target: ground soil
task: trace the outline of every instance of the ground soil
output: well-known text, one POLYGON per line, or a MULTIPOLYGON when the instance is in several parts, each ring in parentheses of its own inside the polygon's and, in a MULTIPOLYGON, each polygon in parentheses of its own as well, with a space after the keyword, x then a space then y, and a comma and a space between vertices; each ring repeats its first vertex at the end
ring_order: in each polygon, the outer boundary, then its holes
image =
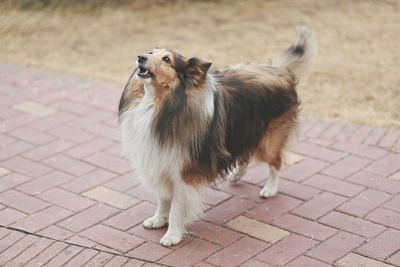
POLYGON ((75 4, 60 6, 49 5, 43 8, 36 6, 21 6, 16 4, 27 0, 0 2, 0 61, 22 64, 97 79, 113 81, 123 84, 129 75, 137 54, 158 47, 166 47, 178 51, 187 56, 196 56, 212 62, 214 68, 241 62, 263 62, 276 55, 289 46, 295 37, 294 30, 296 23, 301 22, 312 28, 316 35, 319 46, 319 57, 313 71, 299 89, 304 116, 355 122, 375 126, 389 126, 400 127, 400 35, 400 0, 338 1, 329 0, 229 1, 135 1, 122 1, 121 5, 104 3, 100 7, 75 4))

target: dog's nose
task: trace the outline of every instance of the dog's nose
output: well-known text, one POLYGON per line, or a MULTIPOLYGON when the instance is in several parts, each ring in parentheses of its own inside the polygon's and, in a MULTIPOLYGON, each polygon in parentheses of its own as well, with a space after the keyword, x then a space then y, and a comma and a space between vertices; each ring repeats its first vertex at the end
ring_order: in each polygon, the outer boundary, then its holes
POLYGON ((138 58, 138 62, 141 63, 145 63, 143 62, 147 61, 147 56, 143 55, 139 55, 138 58))

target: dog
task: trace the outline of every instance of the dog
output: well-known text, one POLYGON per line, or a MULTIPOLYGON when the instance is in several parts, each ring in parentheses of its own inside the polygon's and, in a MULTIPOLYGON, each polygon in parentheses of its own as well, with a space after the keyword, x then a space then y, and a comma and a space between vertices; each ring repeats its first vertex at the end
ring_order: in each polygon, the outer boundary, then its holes
POLYGON ((260 197, 267 198, 276 195, 278 191, 278 173, 282 166, 282 159, 285 148, 290 138, 296 132, 299 103, 296 86, 314 60, 317 49, 311 30, 300 24, 297 28, 297 40, 275 63, 247 64, 229 66, 219 70, 210 70, 211 64, 195 57, 186 58, 178 53, 167 49, 157 49, 137 57, 137 66, 128 81, 120 99, 119 114, 122 147, 125 155, 133 164, 137 176, 148 191, 156 195, 158 204, 155 214, 143 222, 144 228, 158 228, 168 225, 168 229, 159 242, 164 246, 171 246, 180 243, 188 225, 198 218, 202 211, 202 203, 199 192, 203 185, 212 185, 226 176, 232 183, 238 180, 244 175, 250 160, 254 159, 267 163, 270 167, 269 179, 260 192, 260 197))

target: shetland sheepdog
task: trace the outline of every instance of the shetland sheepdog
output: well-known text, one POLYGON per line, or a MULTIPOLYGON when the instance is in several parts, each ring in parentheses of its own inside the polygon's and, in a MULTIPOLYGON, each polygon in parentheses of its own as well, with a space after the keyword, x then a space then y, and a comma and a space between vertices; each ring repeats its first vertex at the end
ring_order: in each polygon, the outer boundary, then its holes
POLYGON ((166 247, 180 242, 188 225, 202 213, 202 204, 198 190, 204 185, 214 184, 219 180, 227 177, 231 182, 239 180, 244 174, 250 160, 254 159, 267 163, 270 167, 269 178, 264 188, 260 191, 260 196, 266 198, 276 195, 278 190, 278 173, 281 168, 284 149, 296 129, 299 110, 299 100, 295 89, 298 83, 315 58, 317 49, 312 33, 307 27, 300 24, 297 28, 297 40, 275 63, 247 64, 229 66, 219 70, 209 70, 211 64, 195 57, 186 58, 178 53, 167 49, 155 49, 148 53, 137 56, 137 66, 129 79, 120 99, 119 114, 123 152, 133 163, 136 174, 145 187, 157 197, 158 206, 154 215, 143 222, 145 228, 159 228, 168 224, 168 230, 159 242, 166 247))

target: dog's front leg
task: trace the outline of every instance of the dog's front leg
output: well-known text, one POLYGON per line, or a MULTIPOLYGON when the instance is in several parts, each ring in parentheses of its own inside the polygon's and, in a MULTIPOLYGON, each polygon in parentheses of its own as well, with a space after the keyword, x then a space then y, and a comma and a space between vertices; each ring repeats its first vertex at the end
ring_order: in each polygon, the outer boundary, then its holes
POLYGON ((158 194, 158 204, 157 209, 154 215, 143 222, 143 226, 146 228, 160 228, 166 225, 168 222, 169 215, 171 206, 172 196, 172 191, 173 189, 169 186, 164 186, 159 189, 158 194))
POLYGON ((173 195, 169 217, 169 224, 167 232, 163 236, 160 241, 161 245, 166 246, 170 246, 174 245, 178 243, 182 240, 183 235, 185 231, 186 212, 185 201, 185 196, 186 194, 184 186, 178 185, 174 185, 173 191, 173 195))

